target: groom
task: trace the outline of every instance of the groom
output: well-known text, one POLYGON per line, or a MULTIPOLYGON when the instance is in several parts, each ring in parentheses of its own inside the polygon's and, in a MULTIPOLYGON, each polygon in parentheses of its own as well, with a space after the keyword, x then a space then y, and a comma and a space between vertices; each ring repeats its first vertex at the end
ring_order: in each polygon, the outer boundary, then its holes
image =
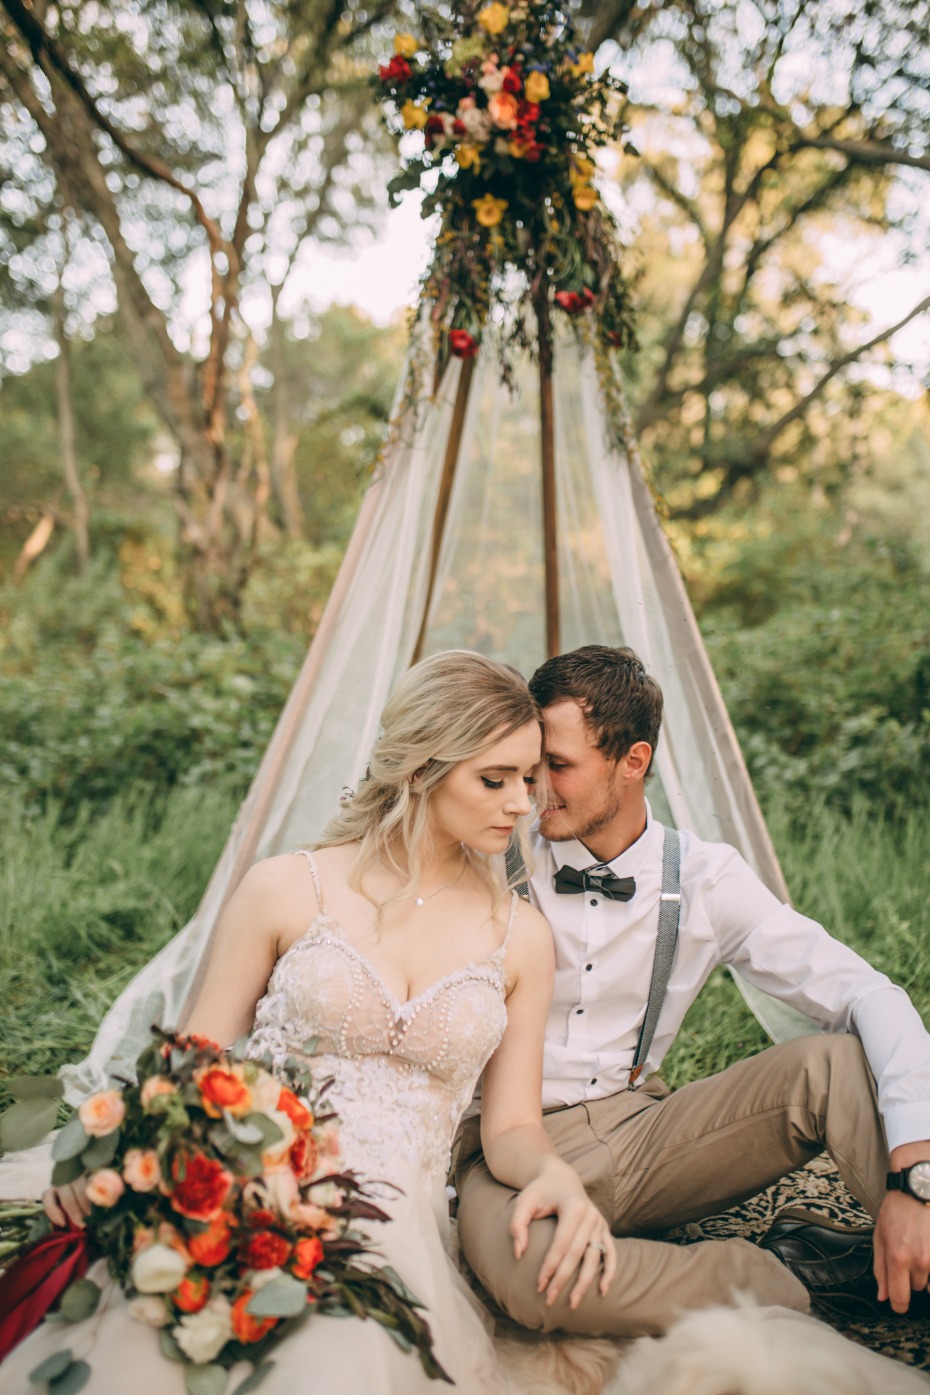
POLYGON ((518 1322, 535 1329, 628 1336, 661 1331, 680 1311, 728 1301, 734 1292, 806 1312, 812 1300, 847 1315, 863 1315, 885 1298, 901 1314, 930 1276, 930 1039, 906 994, 816 923, 776 900, 733 848, 680 832, 680 890, 668 890, 674 875, 663 863, 664 828, 653 820, 644 791, 661 725, 662 692, 630 649, 588 646, 545 662, 529 683, 545 715, 549 793, 540 817, 530 895, 553 926, 557 970, 544 1056, 543 1122, 562 1156, 575 1166, 616 1236, 618 1274, 606 1298, 593 1286, 573 1311, 564 1279, 539 1294, 537 1280, 556 1228, 553 1219, 533 1221, 526 1253, 515 1261, 509 1231, 516 1194, 493 1180, 482 1158, 477 1119, 466 1123, 457 1153, 458 1233, 467 1259, 496 1302, 518 1322), (719 963, 733 964, 749 981, 814 1018, 825 1032, 785 1042, 671 1094, 655 1073, 709 972, 719 963), (645 1238, 664 1229, 716 1212, 758 1192, 826 1149, 858 1200, 878 1219, 872 1234, 839 1230, 816 1216, 786 1213, 759 1246, 740 1239, 678 1246, 645 1238), (651 1043, 638 1072, 634 1067, 653 976, 660 905, 679 909, 679 937, 651 1043))

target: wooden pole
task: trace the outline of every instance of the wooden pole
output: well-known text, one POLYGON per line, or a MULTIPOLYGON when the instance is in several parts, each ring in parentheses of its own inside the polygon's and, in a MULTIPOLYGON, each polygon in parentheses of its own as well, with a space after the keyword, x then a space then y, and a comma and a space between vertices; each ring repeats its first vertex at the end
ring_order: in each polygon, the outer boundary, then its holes
POLYGON ((543 280, 534 301, 538 328, 543 529, 543 542, 545 577, 546 644, 548 658, 560 653, 559 583, 557 543, 557 514, 552 380, 553 354, 547 284, 543 280))
POLYGON ((434 591, 436 578, 456 469, 459 457, 466 413, 475 364, 474 357, 463 360, 447 441, 433 523, 430 567, 421 624, 411 663, 415 663, 421 658, 434 591))

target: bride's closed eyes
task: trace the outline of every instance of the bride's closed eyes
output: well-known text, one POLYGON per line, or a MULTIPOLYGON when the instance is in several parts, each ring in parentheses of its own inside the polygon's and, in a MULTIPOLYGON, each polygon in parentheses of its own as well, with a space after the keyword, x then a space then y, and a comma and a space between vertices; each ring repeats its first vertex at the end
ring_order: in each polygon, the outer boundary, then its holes
MULTIPOLYGON (((498 790, 503 788, 504 784, 504 780, 494 780, 486 776, 481 776, 482 783, 488 788, 498 790)), ((537 783, 537 778, 534 776, 526 776, 522 778, 527 788, 533 788, 537 783)))

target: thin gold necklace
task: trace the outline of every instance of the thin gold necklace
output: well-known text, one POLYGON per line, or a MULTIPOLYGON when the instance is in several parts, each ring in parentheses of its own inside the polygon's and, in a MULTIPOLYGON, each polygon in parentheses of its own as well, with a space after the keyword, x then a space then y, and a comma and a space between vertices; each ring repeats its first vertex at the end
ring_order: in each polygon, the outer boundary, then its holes
POLYGON ((438 888, 425 897, 419 896, 412 897, 414 908, 420 908, 428 901, 441 892, 454 888, 461 880, 468 864, 467 858, 463 860, 462 867, 457 877, 452 882, 438 888))

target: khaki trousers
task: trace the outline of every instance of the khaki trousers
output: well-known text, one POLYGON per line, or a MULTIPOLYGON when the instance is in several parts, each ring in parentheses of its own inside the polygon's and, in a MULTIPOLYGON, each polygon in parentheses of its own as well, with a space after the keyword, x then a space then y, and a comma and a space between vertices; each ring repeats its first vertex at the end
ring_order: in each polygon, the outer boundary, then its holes
POLYGON ((776 1257, 745 1240, 706 1241, 684 1246, 647 1239, 650 1233, 712 1214, 750 1197, 826 1149, 852 1192, 874 1217, 882 1201, 888 1157, 872 1076, 856 1037, 824 1034, 785 1042, 672 1094, 656 1077, 639 1090, 545 1113, 543 1123, 559 1154, 573 1165, 616 1236, 618 1272, 606 1298, 592 1287, 574 1312, 568 1307, 569 1284, 551 1308, 536 1290, 536 1279, 556 1226, 551 1218, 533 1222, 527 1252, 515 1262, 508 1227, 516 1191, 494 1181, 482 1156, 478 1120, 466 1121, 457 1143, 455 1174, 460 1244, 469 1263, 493 1299, 514 1320, 531 1329, 593 1335, 634 1336, 662 1332, 683 1311, 729 1301, 735 1292, 751 1295, 757 1302, 809 1311, 807 1290, 776 1257))

